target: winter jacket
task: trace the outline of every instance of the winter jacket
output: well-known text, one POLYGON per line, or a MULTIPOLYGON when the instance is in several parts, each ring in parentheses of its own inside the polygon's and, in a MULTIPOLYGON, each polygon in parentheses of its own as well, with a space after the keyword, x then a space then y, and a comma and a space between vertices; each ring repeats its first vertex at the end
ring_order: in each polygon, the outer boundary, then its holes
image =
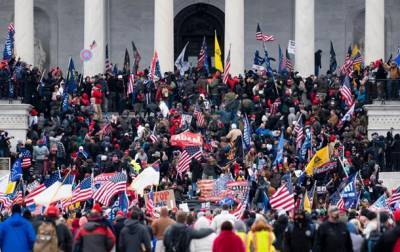
POLYGON ((231 231, 222 231, 219 236, 215 239, 213 245, 212 252, 227 252, 225 251, 234 252, 245 252, 245 246, 241 239, 241 238, 231 231))
POLYGON ((190 244, 190 251, 193 252, 207 252, 211 251, 212 247, 214 241, 217 236, 215 233, 211 233, 211 234, 201 239, 193 239, 190 244))
POLYGON ((125 225, 120 234, 118 248, 119 246, 119 251, 123 252, 134 251, 140 251, 151 252, 151 240, 150 235, 148 229, 137 220, 130 219, 125 221, 125 225))
POLYGON ((14 251, 23 252, 28 251, 32 251, 34 243, 36 238, 34 230, 30 222, 28 221, 19 214, 15 213, 9 218, 0 225, 0 247, 2 252, 14 251))
POLYGON ((327 221, 319 225, 315 239, 314 247, 313 252, 352 252, 353 250, 351 237, 346 225, 342 222, 334 223, 327 221))
POLYGON ((175 221, 168 217, 160 217, 159 219, 155 220, 152 224, 152 229, 153 233, 157 240, 163 240, 165 231, 170 225, 175 224, 175 221))
POLYGON ((34 146, 33 149, 33 160, 38 160, 42 161, 46 159, 46 158, 49 154, 49 150, 48 150, 47 146, 43 145, 39 146, 34 146))
POLYGON ((81 252, 90 252, 94 251, 99 252, 106 252, 110 251, 113 247, 115 243, 115 237, 110 228, 99 222, 95 221, 90 221, 84 225, 79 231, 75 238, 75 252, 79 247, 81 252))
POLYGON ((288 252, 293 251, 300 251, 298 252, 304 251, 306 252, 311 251, 313 244, 313 240, 315 232, 315 228, 312 223, 303 223, 297 222, 299 223, 291 223, 284 234, 284 238, 283 251, 288 252))
POLYGON ((396 243, 399 239, 400 241, 400 225, 397 225, 396 227, 389 231, 383 234, 377 242, 374 248, 373 249, 374 252, 387 251, 394 251, 394 247, 396 243))
POLYGON ((177 223, 168 227, 164 235, 164 245, 166 248, 165 252, 174 252, 172 251, 181 252, 185 252, 189 250, 190 243, 192 239, 200 239, 205 237, 209 235, 213 232, 211 229, 205 229, 195 230, 181 223, 177 223))

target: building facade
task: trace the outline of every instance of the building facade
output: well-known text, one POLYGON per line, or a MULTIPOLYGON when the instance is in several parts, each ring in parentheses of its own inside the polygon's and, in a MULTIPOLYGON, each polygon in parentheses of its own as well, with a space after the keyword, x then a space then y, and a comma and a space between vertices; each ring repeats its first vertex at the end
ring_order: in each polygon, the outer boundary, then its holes
POLYGON ((78 69, 90 75, 104 70, 105 44, 109 45, 110 60, 121 68, 126 47, 132 54, 131 41, 134 41, 142 57, 140 68, 148 67, 155 49, 158 51, 162 71, 172 70, 174 60, 188 40, 190 42, 187 52, 188 59, 195 62, 203 37, 206 36, 209 56, 213 56, 213 38, 215 30, 225 55, 231 46, 232 73, 238 73, 252 66, 255 49, 262 50, 262 43, 254 39, 257 22, 265 33, 274 35, 276 40, 266 44, 271 57, 278 58, 278 45, 286 49, 289 40, 296 40, 296 69, 303 75, 314 73, 314 52, 319 49, 323 50, 322 59, 322 72, 326 71, 329 65, 329 55, 330 41, 333 42, 339 65, 343 62, 348 46, 356 42, 362 49, 367 62, 372 59, 388 58, 391 53, 395 54, 400 41, 400 21, 398 0, 272 0, 67 0, 0 0, 0 43, 4 44, 8 24, 14 21, 16 30, 16 54, 28 62, 43 67, 61 66, 64 70, 67 66, 69 57, 73 58, 78 69), (79 60, 81 49, 87 49, 95 39, 97 45, 93 50, 93 59, 84 63, 79 60))

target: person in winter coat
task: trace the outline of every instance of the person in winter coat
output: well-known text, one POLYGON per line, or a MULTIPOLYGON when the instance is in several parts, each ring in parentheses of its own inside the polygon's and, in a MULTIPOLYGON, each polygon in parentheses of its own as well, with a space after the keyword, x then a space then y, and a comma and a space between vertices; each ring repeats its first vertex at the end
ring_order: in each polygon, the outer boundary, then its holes
POLYGON ((400 251, 400 209, 397 209, 393 214, 393 218, 396 224, 396 226, 392 229, 384 233, 379 239, 375 245, 373 249, 373 252, 387 251, 393 251, 395 252, 400 251))
POLYGON ((102 104, 103 94, 101 90, 101 85, 99 84, 95 85, 92 90, 91 96, 93 100, 92 104, 93 104, 96 115, 96 118, 100 120, 101 122, 102 118, 102 110, 101 106, 102 104))
POLYGON ((321 224, 318 229, 315 239, 314 247, 313 252, 336 252, 340 251, 345 252, 353 252, 352 240, 351 239, 350 234, 345 223, 339 222, 339 209, 335 206, 331 206, 328 210, 328 220, 321 224))
POLYGON ((163 243, 165 230, 171 225, 176 223, 175 222, 175 221, 171 219, 168 215, 168 209, 164 207, 165 208, 161 208, 160 214, 160 218, 156 220, 152 223, 152 229, 153 233, 155 236, 157 241, 156 242, 155 250, 156 252, 160 252, 165 250, 163 243))
MULTIPOLYGON (((190 244, 190 251, 193 252, 207 252, 212 250, 212 246, 215 239, 217 235, 215 233, 211 233, 211 234, 201 239, 193 239, 190 244)), ((206 217, 202 216, 195 222, 194 227, 195 230, 199 230, 203 228, 210 228, 210 222, 206 217)))
POLYGON ((14 205, 12 208, 12 216, 2 223, 0 225, 0 245, 1 251, 5 252, 10 251, 27 252, 32 251, 34 244, 36 238, 34 230, 30 222, 21 216, 21 205, 14 205))
POLYGON ((44 169, 44 163, 47 159, 50 152, 49 151, 46 145, 44 145, 44 141, 41 139, 37 142, 37 146, 33 146, 32 160, 35 164, 34 173, 37 177, 41 177, 43 175, 44 169))
POLYGON ((261 218, 257 219, 254 224, 253 224, 249 233, 247 237, 246 251, 260 252, 269 251, 275 251, 275 248, 273 244, 275 240, 275 236, 273 232, 272 231, 272 226, 268 225, 266 221, 262 216, 261 218))
POLYGON ((118 248, 119 246, 119 251, 123 252, 134 251, 138 251, 151 252, 151 240, 150 235, 148 229, 144 225, 139 222, 139 218, 140 214, 137 210, 133 210, 131 214, 131 219, 125 221, 125 225, 120 234, 118 248))
MULTIPOLYGON (((116 239, 116 244, 119 244, 119 240, 120 234, 122 230, 127 219, 124 217, 124 213, 122 211, 118 211, 116 215, 115 221, 113 226, 114 226, 115 233, 116 239)), ((116 252, 119 252, 119 246, 116 247, 116 252)))
POLYGON ((234 252, 244 252, 246 251, 245 246, 240 237, 236 235, 233 231, 233 224, 229 221, 225 221, 221 226, 221 232, 215 239, 213 243, 212 250, 212 252, 227 252, 225 251, 234 252))
POLYGON ((306 252, 311 251, 313 244, 313 240, 315 232, 315 228, 313 224, 309 222, 306 218, 304 210, 299 210, 295 212, 294 219, 294 223, 289 224, 289 227, 285 230, 284 238, 283 251, 287 252, 294 251, 300 251, 298 252, 304 251, 306 252))
POLYGON ((189 251, 191 239, 200 239, 206 237, 212 233, 212 229, 205 229, 195 230, 187 226, 185 222, 187 217, 186 213, 182 211, 178 211, 176 215, 176 221, 178 222, 168 227, 164 235, 164 245, 166 249, 165 252, 182 251, 189 251))
POLYGON ((79 231, 75 237, 74 251, 89 252, 95 251, 98 252, 107 252, 111 250, 114 246, 115 242, 115 237, 112 231, 103 221, 101 214, 101 208, 99 205, 95 205, 91 211, 90 215, 88 217, 88 221, 79 231))

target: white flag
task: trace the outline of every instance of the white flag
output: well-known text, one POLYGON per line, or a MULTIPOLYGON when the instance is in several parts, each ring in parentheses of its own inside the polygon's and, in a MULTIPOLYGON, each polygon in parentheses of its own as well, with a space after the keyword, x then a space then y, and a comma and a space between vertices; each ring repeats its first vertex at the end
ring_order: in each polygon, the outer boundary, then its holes
POLYGON ((143 195, 143 192, 146 187, 154 185, 158 185, 160 177, 160 172, 155 170, 153 167, 148 167, 143 170, 133 181, 130 186, 132 189, 136 191, 139 195, 143 195))
POLYGON ((188 42, 187 42, 183 49, 177 58, 175 62, 175 65, 180 72, 180 75, 183 76, 185 71, 189 70, 190 66, 188 62, 186 61, 184 61, 185 52, 188 44, 190 43, 188 42))

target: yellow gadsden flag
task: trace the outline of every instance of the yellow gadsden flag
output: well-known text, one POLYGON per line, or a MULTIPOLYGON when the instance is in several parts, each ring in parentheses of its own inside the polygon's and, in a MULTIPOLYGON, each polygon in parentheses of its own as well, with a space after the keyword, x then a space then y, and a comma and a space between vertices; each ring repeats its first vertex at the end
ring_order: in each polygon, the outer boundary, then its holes
POLYGON ((215 68, 221 72, 223 72, 223 66, 222 59, 221 55, 222 55, 221 51, 217 37, 216 30, 215 33, 215 47, 214 54, 215 68))
POLYGON ((311 213, 311 206, 310 199, 309 199, 307 191, 306 191, 304 195, 303 202, 303 207, 304 211, 308 212, 306 213, 311 213))
POLYGON ((314 168, 315 168, 319 167, 324 164, 330 161, 329 150, 328 145, 323 148, 317 151, 308 164, 305 170, 306 174, 311 176, 312 174, 313 176, 314 168))

